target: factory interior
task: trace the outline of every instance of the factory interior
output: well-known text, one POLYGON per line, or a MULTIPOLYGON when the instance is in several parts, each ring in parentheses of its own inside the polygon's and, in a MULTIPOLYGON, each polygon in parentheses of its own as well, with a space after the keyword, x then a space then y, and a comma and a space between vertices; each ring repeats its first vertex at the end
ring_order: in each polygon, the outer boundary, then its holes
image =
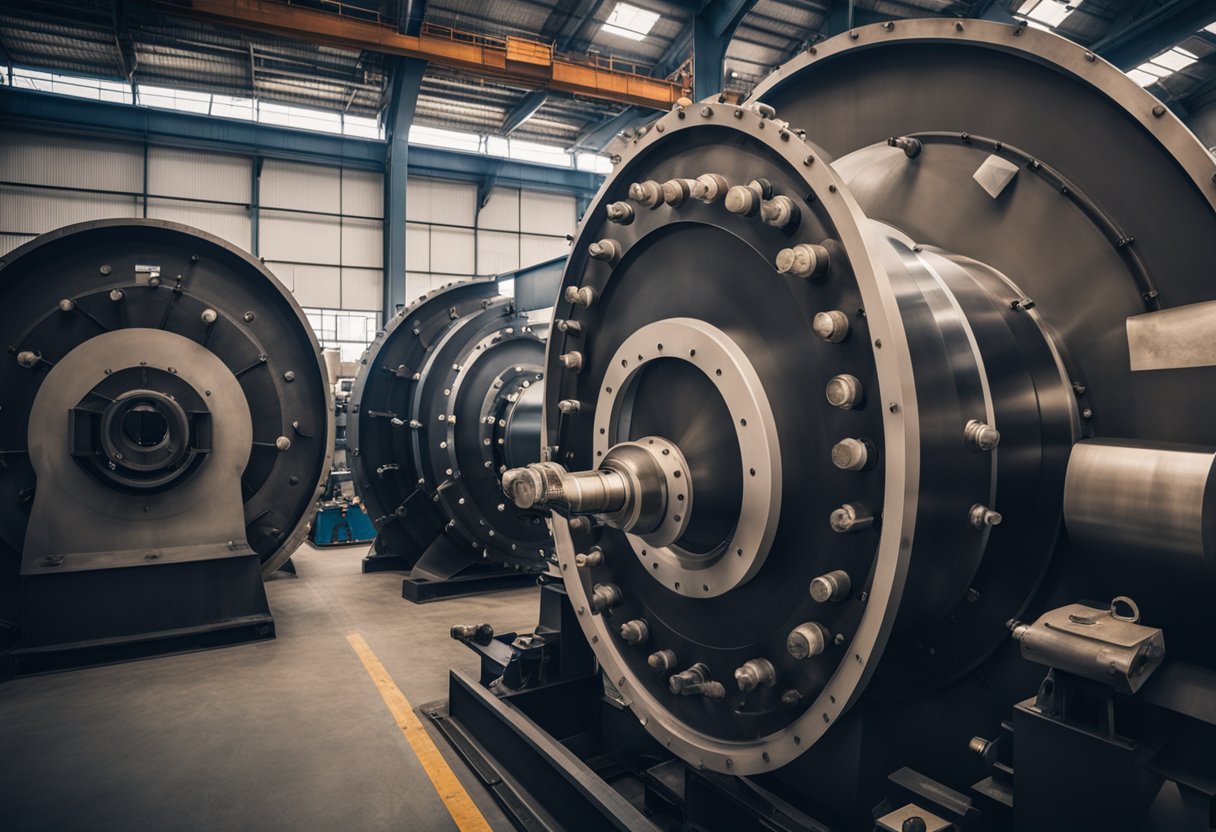
POLYGON ((229 830, 268 832, 1216 832, 1216 9, 1207 0, 8 0, 0 4, 0 709, 0 829, 10 832, 229 830))

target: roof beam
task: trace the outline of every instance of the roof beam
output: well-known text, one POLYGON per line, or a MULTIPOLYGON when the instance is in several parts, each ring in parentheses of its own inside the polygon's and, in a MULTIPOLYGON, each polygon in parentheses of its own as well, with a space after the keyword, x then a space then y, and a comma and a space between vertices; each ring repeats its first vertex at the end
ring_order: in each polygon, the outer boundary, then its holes
POLYGON ((1122 70, 1131 69, 1194 34, 1216 19, 1216 9, 1209 0, 1174 0, 1145 14, 1093 44, 1091 49, 1122 70))
POLYGON ((742 20, 755 4, 757 0, 704 0, 692 13, 689 20, 656 63, 654 74, 665 77, 680 67, 691 52, 693 56, 693 98, 699 100, 722 91, 723 85, 723 64, 726 50, 742 20))
POLYGON ((200 18, 240 28, 262 31, 314 43, 414 58, 488 77, 501 78, 527 86, 665 110, 683 94, 678 84, 558 58, 548 47, 527 40, 484 38, 455 39, 422 33, 416 36, 399 33, 396 27, 268 0, 191 0, 189 7, 161 0, 156 4, 173 14, 200 18))
POLYGON ((506 116, 500 132, 504 136, 508 136, 540 110, 548 99, 549 93, 543 90, 533 90, 522 97, 520 101, 506 116))
POLYGON ((573 143, 572 148, 598 152, 611 142, 618 133, 642 123, 654 115, 638 107, 630 107, 606 119, 587 125, 573 143))
MULTIPOLYGON (((60 133, 148 143, 157 146, 180 147, 379 171, 385 168, 386 142, 152 108, 18 89, 6 89, 0 96, 0 123, 60 133)), ((498 170, 498 186, 576 195, 595 194, 603 177, 587 171, 420 145, 409 146, 408 175, 477 183, 490 171, 498 170)))
POLYGON ((403 6, 398 28, 399 33, 414 36, 419 35, 424 21, 427 9, 427 0, 403 0, 403 6))

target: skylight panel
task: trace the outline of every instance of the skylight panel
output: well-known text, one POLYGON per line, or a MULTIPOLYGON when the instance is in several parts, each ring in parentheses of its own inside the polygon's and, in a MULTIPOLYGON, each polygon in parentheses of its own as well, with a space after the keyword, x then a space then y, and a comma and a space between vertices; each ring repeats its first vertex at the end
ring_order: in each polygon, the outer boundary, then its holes
POLYGON ((1151 62, 1146 62, 1135 68, 1140 72, 1154 76, 1156 78, 1161 78, 1170 75, 1172 71, 1151 62))
POLYGON ((1174 47, 1166 52, 1153 58, 1152 63, 1166 68, 1172 71, 1177 71, 1195 63, 1199 59, 1195 55, 1178 47, 1174 47))
POLYGON ((1052 0, 1027 0, 1019 9, 1017 14, 1026 17, 1029 23, 1036 28, 1054 28, 1060 25, 1074 9, 1075 7, 1056 2, 1052 0))
POLYGON ((658 13, 644 9, 622 2, 618 2, 601 30, 636 41, 641 41, 651 30, 660 17, 658 13))
POLYGON ((1203 31, 1216 35, 1216 22, 1213 23, 1205 27, 1203 31))
POLYGON ((1158 76, 1156 76, 1138 69, 1131 69, 1126 74, 1134 81, 1142 87, 1149 87, 1158 81, 1158 76))

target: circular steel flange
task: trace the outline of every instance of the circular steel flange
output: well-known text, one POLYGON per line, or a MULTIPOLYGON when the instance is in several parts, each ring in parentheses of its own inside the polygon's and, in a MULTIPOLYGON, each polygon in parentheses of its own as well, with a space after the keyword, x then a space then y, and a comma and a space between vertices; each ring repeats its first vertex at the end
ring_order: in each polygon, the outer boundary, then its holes
MULTIPOLYGON (((577 374, 563 372, 557 357, 581 342, 591 356, 597 331, 604 329, 607 318, 596 317, 597 305, 611 304, 623 278, 618 273, 650 247, 661 247, 667 234, 696 233, 697 222, 720 223, 726 233, 747 235, 750 246, 764 246, 755 253, 772 265, 779 250, 802 239, 803 230, 768 228, 757 218, 733 217, 719 205, 685 207, 678 221, 664 214, 657 220, 665 229, 634 232, 646 220, 640 220, 616 235, 629 238, 626 253, 616 267, 584 257, 586 241, 599 237, 606 204, 622 197, 631 179, 659 178, 635 173, 656 164, 672 175, 691 175, 704 172, 679 170, 664 158, 663 147, 712 145, 732 148, 729 153, 741 152, 734 162, 767 156, 772 161, 750 167, 758 176, 780 169, 780 187, 797 199, 804 223, 829 227, 839 282, 848 283, 865 315, 854 318, 852 346, 843 346, 852 361, 861 360, 870 366, 839 365, 824 374, 823 383, 841 369, 863 374, 883 404, 860 417, 879 424, 883 463, 872 474, 849 474, 877 480, 876 501, 883 506, 883 523, 874 530, 856 535, 837 535, 829 529, 826 503, 820 519, 824 544, 857 546, 872 562, 867 578, 864 604, 844 605, 839 614, 848 634, 844 645, 832 644, 826 656, 804 665, 816 680, 812 694, 787 711, 775 705, 783 690, 763 687, 754 695, 772 697, 751 717, 746 702, 742 703, 743 728, 732 736, 714 729, 696 712, 706 710, 694 697, 678 697, 657 684, 635 651, 619 640, 613 621, 592 611, 588 584, 572 578, 578 574, 574 554, 598 543, 610 554, 602 529, 574 533, 566 520, 554 514, 553 523, 558 557, 573 605, 604 669, 649 732, 683 758, 718 771, 745 774, 772 770, 792 760, 817 740, 862 691, 893 628, 907 567, 918 502, 919 456, 917 392, 897 298, 880 259, 875 232, 834 171, 827 164, 815 164, 820 152, 796 138, 781 125, 749 109, 708 105, 700 120, 679 109, 663 118, 647 134, 631 144, 618 171, 590 208, 566 274, 566 286, 592 286, 601 298, 584 313, 572 305, 558 303, 558 315, 582 320, 582 334, 572 343, 569 335, 550 343, 546 408, 547 441, 557 462, 576 463, 584 453, 584 466, 593 468, 592 455, 601 437, 599 426, 583 435, 576 418, 563 425, 555 418, 557 399, 583 396, 584 377, 594 386, 597 398, 604 394, 608 372, 627 376, 629 367, 596 363, 577 374), (686 141, 680 134, 697 129, 686 141)), ((698 614, 690 605, 725 603, 757 584, 755 580, 718 595, 703 590, 704 582, 694 584, 701 597, 683 593, 665 582, 667 599, 684 598, 683 606, 657 595, 645 608, 652 615, 662 615, 661 606, 671 606, 670 615, 698 614)), ((637 617, 630 593, 639 593, 644 585, 624 580, 620 616, 637 617)), ((703 328, 691 327, 685 331, 705 341, 705 348, 726 351, 733 338, 714 339, 703 328)), ((759 626, 778 635, 775 650, 784 650, 785 635, 795 623, 769 620, 759 626)), ((808 284, 801 278, 779 276, 769 264, 767 280, 782 280, 802 294, 808 284)), ((796 574, 797 553, 785 550, 778 572, 796 574)), ((809 338, 815 302, 796 301, 806 306, 802 332, 809 338)), ((765 416, 757 410, 746 428, 748 448, 753 428, 765 428, 765 416)), ((731 394, 730 408, 759 407, 771 394, 749 403, 731 394)), ((724 609, 716 613, 706 605, 702 611, 708 624, 732 616, 724 609)), ((631 348, 629 354, 656 355, 658 340, 651 346, 631 348)), ((773 603, 747 613, 764 617, 783 604, 773 603)), ((607 430, 613 419, 598 408, 594 419, 607 430)), ((708 167, 726 162, 722 153, 714 153, 701 163, 708 167)), ((774 431, 764 462, 779 454, 774 431)), ((788 415, 774 417, 778 429, 793 426, 788 415)), ((745 367, 759 355, 742 346, 745 367)), ((796 513, 786 510, 780 523, 793 526, 796 513)), ((741 389, 765 391, 763 383, 740 384, 741 389)), ((736 632, 734 649, 747 647, 744 636, 736 632)), ((717 678, 728 679, 729 667, 716 667, 717 678)), ((766 513, 775 503, 764 499, 756 504, 766 513)), ((652 642, 657 643, 654 633, 662 621, 651 620, 652 642)), ((731 176, 744 180, 746 166, 731 176)), ((803 586, 800 591, 807 605, 812 603, 803 586)), ((753 262, 735 264, 738 269, 752 268, 753 262)), ((628 355, 614 346, 609 355, 628 355)), ((701 506, 699 479, 693 478, 701 506)), ((778 506, 790 498, 782 490, 778 506)), ((761 520, 755 528, 766 529, 769 524, 761 520)), ((802 522, 816 526, 803 512, 802 522)), ((806 609, 794 609, 793 615, 802 615, 806 609)), ((780 447, 788 460, 784 439, 780 447)))
MULTIPOLYGON (((630 418, 638 376, 653 359, 679 360, 696 368, 720 394, 728 409, 740 452, 740 467, 736 475, 741 486, 740 518, 728 537, 709 551, 692 551, 670 534, 627 535, 635 553, 648 564, 657 562, 650 575, 688 597, 718 597, 750 579, 762 566, 774 538, 781 509, 782 467, 775 419, 759 377, 743 350, 722 331, 702 320, 677 318, 653 322, 632 333, 618 348, 601 383, 594 419, 594 454, 598 462, 614 444, 631 439, 630 418), (674 541, 665 545, 658 538, 674 541)), ((668 500, 671 526, 683 526, 697 510, 691 483, 686 492, 668 500)), ((720 470, 716 476, 734 478, 736 474, 720 470)))
MULTIPOLYGON (((6 392, 0 415, 0 540, 11 550, 20 551, 27 532, 28 503, 36 482, 24 440, 34 401, 46 383, 59 384, 55 368, 70 355, 90 355, 101 338, 127 333, 143 346, 148 367, 169 356, 162 371, 183 379, 209 368, 221 368, 241 396, 201 396, 215 424, 226 424, 229 409, 244 411, 253 428, 240 478, 245 527, 239 534, 260 557, 264 575, 285 563, 306 536, 333 452, 332 395, 316 338, 292 296, 259 261, 210 234, 166 221, 117 219, 81 223, 42 235, 0 259, 0 328, 12 357, 0 364, 0 388, 6 392), (182 339, 208 356, 192 368, 186 352, 174 347, 160 355, 157 344, 182 339), (25 354, 37 357, 30 363, 20 361, 25 354)), ((143 522, 147 501, 114 483, 103 511, 116 522, 143 522)), ((215 460, 208 459, 162 491, 162 497, 187 486, 215 460)), ((206 523, 205 512, 189 519, 165 517, 164 524, 206 523)), ((146 387, 136 379, 108 395, 146 387)))
POLYGON ((519 510, 503 497, 498 477, 509 460, 538 460, 541 442, 535 430, 536 404, 526 393, 542 382, 543 331, 535 329, 510 298, 497 294, 498 283, 488 278, 447 285, 418 299, 395 317, 363 355, 351 396, 351 418, 348 431, 355 485, 379 533, 377 548, 414 564, 434 545, 450 553, 468 552, 469 562, 486 561, 534 571, 544 568, 552 541, 539 513, 519 510))

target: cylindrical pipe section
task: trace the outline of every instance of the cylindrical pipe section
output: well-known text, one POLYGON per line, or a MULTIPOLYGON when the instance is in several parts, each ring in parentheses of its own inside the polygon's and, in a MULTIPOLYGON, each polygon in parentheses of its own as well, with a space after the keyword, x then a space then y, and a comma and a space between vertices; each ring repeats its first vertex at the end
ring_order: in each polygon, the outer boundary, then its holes
POLYGON ((1154 565, 1173 564, 1191 574, 1216 574, 1216 450, 1190 446, 1144 443, 1131 444, 1099 439, 1080 442, 1073 447, 1069 460, 1064 495, 1065 522, 1071 539, 1081 546, 1151 558, 1154 565))

